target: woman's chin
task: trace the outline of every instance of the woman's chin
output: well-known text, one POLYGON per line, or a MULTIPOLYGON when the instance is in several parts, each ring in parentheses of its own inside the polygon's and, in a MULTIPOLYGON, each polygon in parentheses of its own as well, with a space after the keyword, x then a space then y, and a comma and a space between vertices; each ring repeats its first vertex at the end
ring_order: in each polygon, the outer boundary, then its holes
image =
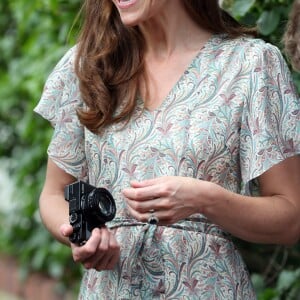
POLYGON ((140 22, 140 20, 132 17, 122 17, 121 15, 121 20, 124 25, 128 27, 132 27, 138 25, 140 22))

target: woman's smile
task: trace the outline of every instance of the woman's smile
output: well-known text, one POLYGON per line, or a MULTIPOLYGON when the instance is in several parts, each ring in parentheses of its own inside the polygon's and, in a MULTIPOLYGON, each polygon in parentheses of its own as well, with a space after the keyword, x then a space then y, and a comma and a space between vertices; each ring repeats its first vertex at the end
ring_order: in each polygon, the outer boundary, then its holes
POLYGON ((127 9, 131 7, 136 4, 137 0, 118 0, 118 5, 119 9, 127 9))

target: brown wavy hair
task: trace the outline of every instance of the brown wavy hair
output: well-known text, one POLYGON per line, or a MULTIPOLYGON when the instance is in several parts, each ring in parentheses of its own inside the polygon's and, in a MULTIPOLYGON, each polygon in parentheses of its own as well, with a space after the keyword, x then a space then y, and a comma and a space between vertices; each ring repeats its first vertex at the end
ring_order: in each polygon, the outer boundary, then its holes
MULTIPOLYGON (((87 109, 78 109, 78 116, 82 124, 95 133, 99 133, 106 126, 125 120, 129 120, 134 110, 138 93, 139 81, 144 74, 144 61, 143 57, 145 46, 145 41, 138 27, 127 27, 123 25, 118 12, 111 0, 85 0, 83 7, 84 21, 81 33, 79 37, 75 66, 75 70, 79 80, 80 90, 87 109)), ((255 29, 243 27, 228 14, 219 7, 217 0, 182 0, 190 16, 197 24, 213 33, 223 33, 233 38, 246 34, 255 34, 255 29)))
POLYGON ((284 36, 283 35, 284 50, 290 60, 292 66, 295 70, 300 71, 300 0, 296 0, 293 4, 289 17, 289 18, 284 36))

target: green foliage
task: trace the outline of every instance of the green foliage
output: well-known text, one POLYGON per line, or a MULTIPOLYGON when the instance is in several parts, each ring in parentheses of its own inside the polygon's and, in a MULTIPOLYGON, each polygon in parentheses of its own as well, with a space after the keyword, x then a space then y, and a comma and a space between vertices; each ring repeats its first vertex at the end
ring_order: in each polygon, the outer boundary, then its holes
MULTIPOLYGON (((72 262, 69 249, 54 241, 44 228, 38 214, 38 197, 43 184, 46 161, 46 150, 53 131, 47 122, 33 113, 33 109, 39 100, 46 77, 63 54, 75 41, 79 23, 73 24, 81 4, 81 0, 1 0, 0 5, 0 123, 0 155, 10 160, 10 171, 16 187, 12 204, 13 210, 7 215, 0 215, 0 250, 17 256, 23 267, 23 276, 33 270, 45 272, 69 285, 80 277, 81 269, 72 262)), ((274 299, 293 299, 300 294, 300 272, 299 267, 300 245, 288 249, 268 248, 258 245, 248 244, 241 247, 253 275, 253 280, 261 300, 274 299)), ((262 38, 282 48, 281 39, 292 0, 224 0, 224 7, 237 19, 246 25, 257 26, 262 38)), ((298 74, 294 72, 295 82, 300 88, 300 79, 298 74)))
MULTIPOLYGON (((282 37, 286 27, 286 24, 293 0, 223 0, 223 7, 233 16, 243 24, 256 27, 259 33, 259 36, 266 41, 278 46, 282 51, 283 47, 282 42, 282 37)), ((293 72, 295 83, 300 92, 300 74, 296 72, 293 72)))
POLYGON ((257 26, 259 32, 265 40, 271 41, 272 43, 279 44, 283 33, 290 8, 294 0, 250 0, 252 1, 238 0, 233 1, 231 0, 224 0, 224 6, 235 18, 239 20, 243 23, 248 25, 257 26))
POLYGON ((59 0, 9 0, 0 2, 0 37, 0 93, 1 97, 0 108, 0 156, 10 158, 10 171, 15 182, 16 190, 14 194, 13 204, 14 210, 7 216, 2 216, 0 226, 6 229, 0 231, 0 246, 1 252, 7 252, 18 257, 23 267, 23 275, 33 270, 45 271, 52 276, 71 283, 74 278, 78 278, 81 271, 72 261, 69 249, 53 241, 42 225, 37 211, 38 199, 43 183, 46 163, 46 150, 53 131, 47 122, 33 113, 33 109, 40 98, 45 79, 58 60, 75 40, 77 27, 73 25, 74 19, 80 8, 80 0, 67 1, 59 0))
POLYGON ((260 274, 252 274, 252 281, 258 293, 258 300, 282 300, 280 299, 289 300, 294 300, 299 299, 300 291, 300 270, 299 268, 295 270, 283 270, 278 277, 278 278, 274 287, 266 287, 264 279, 260 274))

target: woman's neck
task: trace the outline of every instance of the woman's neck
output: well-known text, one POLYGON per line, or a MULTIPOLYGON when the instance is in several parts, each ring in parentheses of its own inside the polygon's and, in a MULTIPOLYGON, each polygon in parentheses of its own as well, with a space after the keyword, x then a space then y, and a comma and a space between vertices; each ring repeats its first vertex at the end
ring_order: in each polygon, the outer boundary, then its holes
POLYGON ((181 0, 173 0, 167 2, 166 7, 162 13, 146 21, 139 26, 146 42, 146 55, 161 60, 165 60, 178 53, 182 53, 184 51, 196 51, 200 49, 210 37, 211 33, 202 28, 191 19, 183 5, 181 0))

